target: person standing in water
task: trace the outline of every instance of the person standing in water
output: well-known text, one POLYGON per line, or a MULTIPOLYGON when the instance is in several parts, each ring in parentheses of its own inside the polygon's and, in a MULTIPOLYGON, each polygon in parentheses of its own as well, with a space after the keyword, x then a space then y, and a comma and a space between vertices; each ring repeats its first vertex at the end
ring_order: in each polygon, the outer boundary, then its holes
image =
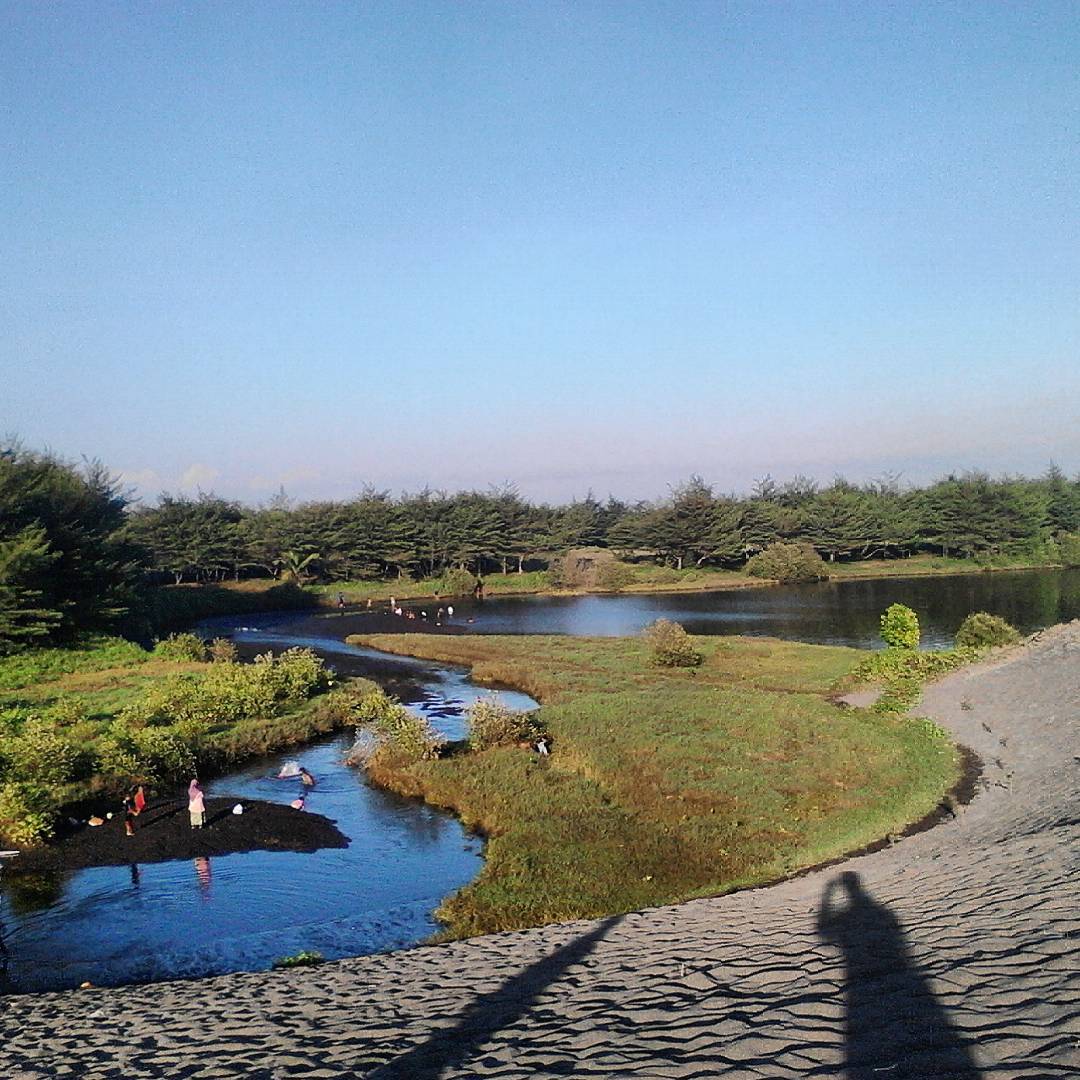
POLYGON ((202 829, 205 824, 205 804, 204 793, 196 777, 189 783, 188 795, 189 801, 188 805, 191 829, 202 829))

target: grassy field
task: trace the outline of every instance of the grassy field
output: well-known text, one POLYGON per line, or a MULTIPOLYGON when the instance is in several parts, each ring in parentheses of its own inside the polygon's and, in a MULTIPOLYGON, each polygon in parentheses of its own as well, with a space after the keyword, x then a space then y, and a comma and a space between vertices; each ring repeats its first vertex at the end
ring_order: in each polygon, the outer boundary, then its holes
POLYGON ((641 639, 538 637, 430 637, 419 635, 373 635, 349 639, 378 649, 471 666, 475 678, 519 686, 543 703, 538 718, 553 740, 550 759, 510 746, 383 770, 375 781, 452 810, 488 838, 485 867, 476 880, 444 903, 439 913, 451 938, 659 905, 765 882, 857 849, 918 819, 935 808, 958 775, 956 752, 941 732, 926 723, 866 711, 841 709, 829 700, 830 691, 866 655, 857 650, 801 645, 764 639, 696 638, 705 661, 698 669, 655 668, 641 639))

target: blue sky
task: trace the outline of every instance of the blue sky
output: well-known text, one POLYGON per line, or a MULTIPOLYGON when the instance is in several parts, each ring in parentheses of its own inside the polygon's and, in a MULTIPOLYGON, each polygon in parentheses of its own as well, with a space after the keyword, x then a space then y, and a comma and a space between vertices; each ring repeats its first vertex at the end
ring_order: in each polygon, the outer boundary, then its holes
POLYGON ((1074 4, 342 3, 0 4, 0 430, 70 457, 99 456, 143 494, 200 488, 258 503, 283 486, 297 498, 348 497, 366 483, 389 489, 482 487, 511 480, 530 498, 562 500, 586 492, 650 498, 694 472, 724 489, 744 490, 764 472, 864 479, 892 470, 917 483, 965 467, 1039 474, 1050 460, 1080 472, 1080 19, 1074 4))

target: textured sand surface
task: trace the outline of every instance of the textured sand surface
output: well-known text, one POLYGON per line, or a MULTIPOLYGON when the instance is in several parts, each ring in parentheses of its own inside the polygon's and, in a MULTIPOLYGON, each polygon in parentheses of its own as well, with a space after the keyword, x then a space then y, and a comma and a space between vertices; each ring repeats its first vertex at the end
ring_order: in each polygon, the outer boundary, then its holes
POLYGON ((772 888, 594 922, 582 922, 280 973, 236 975, 195 982, 9 998, 0 1005, 0 1077, 394 1078, 499 1077, 834 1077, 881 1080, 917 1077, 1080 1077, 1080 986, 1078 864, 1080 860, 1080 623, 1072 623, 984 665, 954 674, 928 690, 918 711, 943 723, 986 763, 982 791, 956 819, 883 850, 772 888))

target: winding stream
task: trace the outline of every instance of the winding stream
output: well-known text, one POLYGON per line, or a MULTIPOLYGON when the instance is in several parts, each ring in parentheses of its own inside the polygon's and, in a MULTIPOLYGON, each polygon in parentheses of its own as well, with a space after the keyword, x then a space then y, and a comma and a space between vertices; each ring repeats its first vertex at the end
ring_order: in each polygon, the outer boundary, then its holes
MULTIPOLYGON (((278 957, 312 949, 334 958, 406 947, 425 939, 437 929, 431 914, 443 898, 472 879, 481 867, 481 844, 448 815, 369 787, 358 772, 341 764, 352 734, 343 733, 290 752, 261 759, 207 786, 210 794, 286 801, 296 794, 291 785, 274 778, 285 760, 297 761, 319 778, 308 806, 334 820, 351 841, 349 847, 308 854, 257 852, 203 860, 83 870, 53 879, 9 880, 0 894, 0 918, 10 952, 9 988, 22 991, 75 987, 85 980, 104 985, 267 968, 278 957)), ((521 597, 455 604, 454 629, 482 633, 633 634, 658 617, 677 619, 693 633, 768 635, 811 642, 876 647, 878 614, 891 602, 909 603, 921 616, 924 646, 947 645, 964 615, 979 609, 1002 615, 1024 632, 1080 617, 1080 570, 984 574, 920 579, 884 579, 715 593, 568 597, 521 597)), ((209 621, 201 627, 208 636, 233 636, 244 656, 299 645, 312 647, 340 672, 373 678, 452 739, 464 734, 464 710, 483 690, 470 683, 464 671, 346 645, 347 634, 405 627, 401 620, 364 609, 341 612, 272 613, 209 621)), ((527 696, 505 690, 502 698, 513 708, 533 707, 527 696)))

